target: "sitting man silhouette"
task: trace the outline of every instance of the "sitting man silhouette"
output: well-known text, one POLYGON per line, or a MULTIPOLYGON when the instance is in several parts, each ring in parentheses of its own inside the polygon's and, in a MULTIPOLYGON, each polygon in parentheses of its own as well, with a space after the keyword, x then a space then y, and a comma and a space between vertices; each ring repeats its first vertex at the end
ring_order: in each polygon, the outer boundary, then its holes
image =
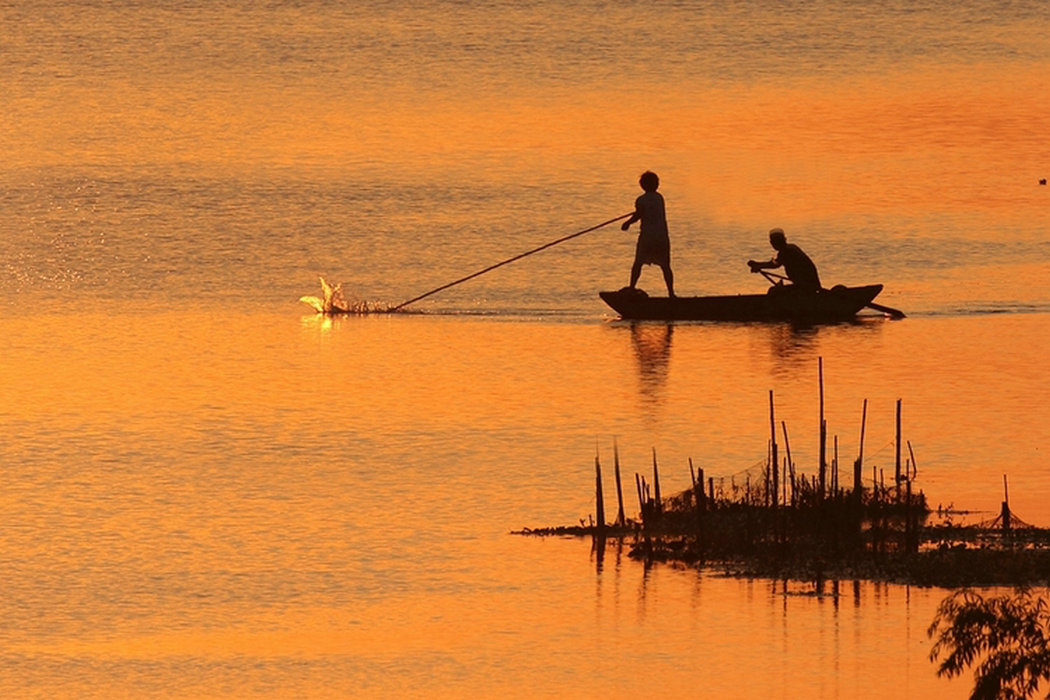
POLYGON ((779 228, 774 228, 769 233, 770 244, 777 252, 774 258, 770 261, 760 262, 749 260, 748 265, 752 273, 765 269, 771 269, 782 267, 793 288, 799 291, 818 292, 822 287, 816 266, 805 252, 797 245, 787 243, 784 231, 779 228))

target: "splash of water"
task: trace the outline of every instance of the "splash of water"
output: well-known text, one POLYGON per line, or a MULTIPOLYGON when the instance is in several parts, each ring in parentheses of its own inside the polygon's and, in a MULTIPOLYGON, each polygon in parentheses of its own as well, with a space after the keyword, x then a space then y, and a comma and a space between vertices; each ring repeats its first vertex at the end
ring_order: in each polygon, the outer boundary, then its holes
POLYGON ((308 295, 300 297, 300 301, 309 305, 318 313, 326 315, 345 314, 389 313, 391 310, 389 305, 361 300, 347 300, 343 293, 341 283, 332 285, 323 277, 319 277, 322 290, 322 297, 308 295))

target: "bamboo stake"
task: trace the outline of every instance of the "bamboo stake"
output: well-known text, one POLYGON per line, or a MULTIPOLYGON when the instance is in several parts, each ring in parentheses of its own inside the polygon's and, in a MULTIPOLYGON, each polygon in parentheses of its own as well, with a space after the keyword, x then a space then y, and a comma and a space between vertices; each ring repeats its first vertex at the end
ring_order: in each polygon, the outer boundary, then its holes
POLYGON ((791 471, 790 472, 792 488, 792 504, 794 504, 795 498, 795 482, 793 461, 791 457, 790 445, 785 421, 781 421, 781 425, 785 443, 787 470, 791 471))
POLYGON ((895 467, 896 498, 899 503, 900 499, 901 462, 901 399, 898 399, 896 405, 896 431, 895 448, 896 452, 895 467))
POLYGON ((660 490, 656 451, 654 447, 652 451, 653 459, 653 476, 654 480, 653 485, 653 491, 655 503, 653 508, 658 515, 662 512, 662 506, 660 490))
POLYGON ((707 500, 704 491, 704 472, 703 468, 698 468, 696 488, 697 496, 701 510, 705 511, 707 507, 707 500))
POLYGON ((772 466, 771 461, 772 445, 771 441, 767 441, 767 459, 763 471, 763 489, 762 493, 763 503, 764 507, 770 507, 771 503, 770 495, 772 466))
POLYGON ((819 495, 818 500, 822 501, 825 495, 826 473, 826 423, 824 415, 824 392, 823 369, 823 358, 818 356, 818 372, 819 394, 820 417, 819 430, 819 495))
POLYGON ((641 476, 637 473, 635 473, 636 486, 640 510, 640 514, 644 527, 645 521, 645 508, 641 476))
POLYGON ((596 449, 595 462, 596 484, 596 529, 598 533, 604 533, 605 524, 604 499, 600 462, 598 453, 596 449))
POLYGON ((862 473, 863 451, 865 433, 866 421, 867 399, 864 399, 863 404, 858 456, 854 464, 854 492, 859 505, 862 493, 862 473))
POLYGON ((832 464, 831 487, 831 492, 837 496, 838 490, 838 439, 837 434, 833 436, 833 455, 832 464))
POLYGON ((700 469, 699 480, 694 470, 693 463, 691 458, 689 458, 689 463, 692 487, 697 519, 697 533, 699 537, 702 532, 703 512, 704 508, 703 489, 702 485, 703 479, 703 473, 700 469))
POLYGON ((614 465, 618 504, 618 512, 616 521, 616 525, 620 527, 624 527, 626 522, 623 495, 622 491, 620 465, 618 454, 618 445, 614 439, 614 465))
POLYGON ((1004 494, 1004 499, 1002 503, 1001 521, 1001 528, 1004 533, 1008 533, 1011 528, 1011 515, 1008 503, 1008 498, 1007 475, 1003 474, 1004 494))
POLYGON ((905 518, 905 548, 907 552, 912 552, 912 539, 913 535, 912 524, 912 505, 911 501, 912 491, 911 479, 906 479, 906 491, 905 518))
POLYGON ((769 390, 769 397, 770 425, 772 451, 771 461, 772 475, 772 490, 773 500, 772 504, 775 509, 779 500, 778 496, 779 492, 779 475, 778 468, 779 464, 778 449, 776 438, 773 391, 769 390))

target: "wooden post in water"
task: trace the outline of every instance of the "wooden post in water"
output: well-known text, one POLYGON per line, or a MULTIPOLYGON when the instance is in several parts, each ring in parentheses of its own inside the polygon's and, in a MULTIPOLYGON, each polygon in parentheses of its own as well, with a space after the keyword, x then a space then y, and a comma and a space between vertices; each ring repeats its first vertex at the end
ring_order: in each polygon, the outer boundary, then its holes
POLYGON ((618 504, 618 513, 616 523, 617 527, 624 527, 626 523, 621 481, 620 465, 618 455, 618 445, 614 439, 614 465, 618 504))
POLYGON ((819 478, 818 501, 823 501, 825 493, 826 481, 826 426, 824 406, 824 397, 823 364, 822 357, 818 357, 819 410, 820 414, 819 431, 819 478))
POLYGON ((692 460, 690 457, 689 462, 692 488, 695 501, 697 532, 697 539, 698 543, 702 542, 703 526, 704 500, 703 487, 703 470, 699 469, 699 476, 694 470, 692 460))
POLYGON ((877 520, 878 524, 878 528, 877 545, 876 549, 879 553, 883 553, 886 531, 886 520, 884 510, 885 505, 884 498, 886 495, 884 477, 884 469, 873 466, 874 488, 877 494, 874 511, 873 520, 877 520))
POLYGON ((640 507, 640 516, 642 523, 643 545, 647 560, 651 557, 651 541, 650 534, 651 520, 649 516, 650 510, 646 501, 646 494, 647 488, 644 478, 636 472, 635 475, 640 507))
POLYGON ((637 473, 635 473, 635 478, 641 518, 643 527, 645 526, 645 513, 646 511, 642 483, 642 477, 637 473))
POLYGON ((704 472, 703 468, 698 468, 696 487, 696 494, 701 512, 706 511, 707 506, 704 488, 704 472))
POLYGON ((901 478, 901 409, 902 400, 898 399, 896 405, 896 443, 895 448, 896 452, 895 471, 896 500, 899 504, 901 492, 900 488, 901 478))
POLYGON ((854 464, 854 497, 858 506, 861 503, 863 486, 862 485, 862 473, 863 449, 865 433, 866 419, 867 399, 863 399, 862 418, 858 456, 854 464))
POLYGON ((910 478, 906 478, 906 489, 905 520, 905 552, 912 553, 917 550, 917 543, 913 550, 913 538, 915 535, 912 520, 912 486, 910 478))
POLYGON ((598 453, 596 449, 595 463, 596 481, 596 532, 600 534, 604 534, 605 525, 604 498, 600 463, 598 453))
POLYGON ((793 462, 791 456, 790 445, 785 421, 781 421, 781 425, 785 443, 786 460, 785 467, 785 485, 788 480, 790 475, 791 489, 791 499, 789 502, 785 497, 785 504, 790 503, 794 506, 796 493, 795 488, 795 482, 793 462))
POLYGON ((654 481, 653 483, 654 511, 658 518, 662 513, 662 506, 659 481, 656 452, 655 447, 652 451, 653 459, 653 475, 654 481))
POLYGON ((772 468, 770 463, 772 446, 770 443, 767 443, 767 461, 763 470, 763 505, 768 508, 771 504, 770 492, 771 486, 771 476, 772 468))
POLYGON ((838 482, 838 439, 836 434, 833 438, 833 454, 832 463, 831 486, 831 491, 835 498, 838 498, 839 483, 838 482))
POLYGON ((769 390, 769 401, 771 441, 772 496, 772 506, 776 509, 779 499, 779 465, 778 448, 776 440, 775 421, 773 391, 769 390))
POLYGON ((1004 473, 1003 477, 1004 489, 1004 499, 1002 503, 1001 516, 1001 529, 1004 534, 1009 533, 1011 529, 1011 515, 1008 503, 1008 498, 1007 477, 1004 473))

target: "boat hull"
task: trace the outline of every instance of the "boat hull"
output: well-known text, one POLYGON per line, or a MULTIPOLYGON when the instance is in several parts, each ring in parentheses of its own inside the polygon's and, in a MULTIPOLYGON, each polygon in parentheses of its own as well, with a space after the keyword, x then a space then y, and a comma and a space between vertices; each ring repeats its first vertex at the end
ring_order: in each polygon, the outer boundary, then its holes
POLYGON ((869 304, 882 290, 882 284, 854 287, 839 286, 816 293, 799 292, 789 287, 772 287, 767 294, 754 294, 696 297, 652 297, 640 290, 627 288, 616 291, 599 291, 599 297, 623 318, 631 320, 738 321, 788 321, 802 323, 822 323, 849 320, 869 304))

